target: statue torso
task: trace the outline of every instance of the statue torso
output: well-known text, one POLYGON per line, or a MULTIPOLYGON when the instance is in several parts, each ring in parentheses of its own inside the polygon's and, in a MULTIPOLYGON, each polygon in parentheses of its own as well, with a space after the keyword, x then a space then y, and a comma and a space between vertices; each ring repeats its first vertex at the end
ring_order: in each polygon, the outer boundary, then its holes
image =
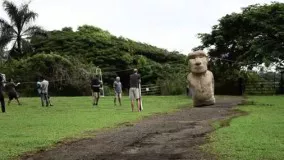
POLYGON ((205 73, 200 74, 196 74, 190 73, 187 78, 188 80, 188 82, 192 92, 193 98, 197 100, 207 100, 212 98, 213 96, 214 98, 214 78, 212 72, 207 70, 205 73))

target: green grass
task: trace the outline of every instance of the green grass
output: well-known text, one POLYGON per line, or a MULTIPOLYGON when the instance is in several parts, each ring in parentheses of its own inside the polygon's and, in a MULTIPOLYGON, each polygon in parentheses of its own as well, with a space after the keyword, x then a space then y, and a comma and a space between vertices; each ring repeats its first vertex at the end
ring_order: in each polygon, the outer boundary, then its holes
POLYGON ((7 113, 4 114, 0 113, 0 159, 6 159, 14 157, 25 152, 53 146, 57 142, 69 138, 75 138, 88 136, 89 131, 93 131, 105 128, 114 127, 119 124, 126 122, 136 121, 155 113, 170 112, 185 106, 191 102, 189 98, 180 96, 158 97, 150 96, 143 98, 144 111, 139 113, 137 112, 131 112, 130 102, 127 97, 124 96, 123 105, 114 107, 112 97, 105 97, 100 99, 100 105, 94 109, 91 104, 91 97, 56 97, 51 99, 55 106, 51 107, 41 107, 39 98, 21 98, 23 105, 21 106, 16 105, 15 101, 11 103, 11 105, 6 107, 7 113))
POLYGON ((258 97, 250 97, 249 100, 253 100, 255 103, 255 105, 247 105, 239 107, 241 111, 245 111, 249 113, 248 115, 232 119, 229 127, 220 128, 215 132, 213 132, 210 136, 211 143, 205 147, 215 154, 221 159, 238 160, 279 160, 284 159, 284 96, 260 96, 258 97), (266 105, 264 104, 272 104, 272 106, 266 105))

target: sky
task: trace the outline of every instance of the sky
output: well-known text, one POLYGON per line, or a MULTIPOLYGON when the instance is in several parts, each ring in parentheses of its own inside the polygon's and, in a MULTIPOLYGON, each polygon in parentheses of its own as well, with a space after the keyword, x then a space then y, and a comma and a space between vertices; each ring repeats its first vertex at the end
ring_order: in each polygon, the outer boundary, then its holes
MULTIPOLYGON (((240 12, 242 7, 257 3, 262 4, 272 2, 269 0, 31 0, 30 9, 38 13, 39 15, 35 23, 47 30, 59 30, 64 27, 72 27, 74 31, 79 26, 86 24, 102 28, 117 36, 122 36, 137 41, 150 44, 158 47, 167 49, 170 51, 176 50, 184 54, 190 53, 191 49, 201 44, 197 36, 198 33, 209 33, 213 25, 218 24, 218 19, 233 12, 240 12)), ((0 17, 8 18, 4 11, 2 6, 0 6, 0 17)), ((24 2, 28 2, 28 0, 10 0, 19 5, 24 2)), ((284 2, 284 0, 278 0, 278 2, 284 2)), ((1 4, 4 0, 0 0, 1 4)))

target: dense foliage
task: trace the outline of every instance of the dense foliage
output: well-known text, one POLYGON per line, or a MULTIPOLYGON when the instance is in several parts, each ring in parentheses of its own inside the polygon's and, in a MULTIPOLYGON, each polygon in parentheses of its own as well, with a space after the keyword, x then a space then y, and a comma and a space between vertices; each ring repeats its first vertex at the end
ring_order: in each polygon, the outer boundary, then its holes
POLYGON ((221 18, 218 25, 213 26, 211 33, 207 34, 208 33, 199 34, 203 45, 197 48, 210 48, 209 53, 213 56, 222 58, 226 56, 226 59, 242 62, 241 65, 249 64, 250 65, 256 65, 264 63, 268 65, 273 62, 280 66, 284 64, 284 31, 284 4, 275 2, 269 5, 252 5, 242 9, 242 13, 232 13, 221 18))
POLYGON ((222 83, 226 83, 229 81, 236 80, 237 77, 247 78, 247 69, 264 64, 267 66, 273 65, 279 68, 283 68, 284 62, 284 7, 283 3, 274 2, 274 3, 262 5, 257 4, 243 8, 241 13, 233 13, 225 16, 220 19, 218 24, 212 27, 211 33, 201 33, 199 36, 203 44, 194 49, 203 49, 205 48, 209 50, 209 54, 213 57, 211 63, 211 67, 215 75, 216 81, 222 83))
POLYGON ((92 64, 86 63, 75 58, 69 57, 51 53, 52 54, 38 54, 31 57, 26 58, 19 60, 13 60, 11 61, 1 68, 1 72, 6 73, 7 77, 14 78, 15 81, 19 81, 23 82, 20 88, 21 92, 27 95, 35 95, 36 93, 35 88, 36 84, 35 83, 38 79, 38 77, 42 75, 51 82, 50 89, 53 95, 85 95, 89 94, 89 90, 90 77, 95 74, 96 67, 92 64))
MULTIPOLYGON (((37 17, 36 13, 29 10, 29 4, 25 4, 19 7, 12 3, 5 0, 3 4, 5 10, 9 16, 11 24, 0 18, 0 62, 1 72, 7 73, 7 77, 11 77, 19 81, 30 82, 33 83, 25 83, 21 88, 25 94, 36 93, 30 88, 34 88, 34 83, 39 75, 43 75, 52 82, 51 89, 55 94, 66 95, 84 95, 89 94, 89 85, 90 79, 95 73, 96 68, 102 69, 104 85, 106 90, 111 92, 111 86, 116 76, 120 76, 124 88, 128 88, 129 84, 129 76, 132 72, 132 68, 138 68, 142 76, 142 84, 157 84, 161 89, 161 94, 181 94, 185 92, 186 84, 186 74, 188 73, 186 56, 175 51, 171 52, 145 43, 137 42, 127 38, 114 36, 110 33, 95 26, 85 25, 79 27, 75 30, 69 27, 62 28, 61 30, 43 31, 39 26, 26 26, 37 17), (7 45, 12 40, 16 40, 11 50, 7 50, 7 45), (5 53, 9 53, 11 59, 5 60, 5 53)), ((253 66, 258 66, 263 63, 267 66, 274 65, 278 68, 284 68, 284 31, 284 4, 275 2, 268 5, 252 5, 243 9, 241 13, 234 13, 222 17, 217 25, 213 26, 211 33, 204 33, 198 34, 203 44, 193 49, 208 49, 211 57, 209 64, 209 68, 215 74, 216 90, 217 95, 221 91, 226 91, 226 94, 238 93, 238 80, 241 78, 252 81, 263 80, 268 80, 259 75, 265 75, 249 71, 253 66)), ((276 77, 280 77, 278 73, 276 77)))
POLYGON ((169 77, 170 72, 179 73, 179 70, 183 70, 183 75, 184 73, 186 56, 175 52, 170 52, 164 49, 161 49, 147 44, 136 42, 126 38, 114 36, 108 32, 93 26, 86 25, 78 27, 78 31, 73 31, 72 29, 67 27, 61 30, 47 32, 47 37, 36 37, 32 40, 32 44, 35 50, 33 54, 55 52, 63 56, 70 56, 79 58, 79 57, 97 66, 102 69, 104 75, 103 77, 106 84, 112 85, 115 76, 120 76, 124 87, 128 87, 129 78, 129 74, 131 74, 133 68, 138 68, 142 76, 143 84, 156 83, 156 80, 160 79, 161 80, 169 77))

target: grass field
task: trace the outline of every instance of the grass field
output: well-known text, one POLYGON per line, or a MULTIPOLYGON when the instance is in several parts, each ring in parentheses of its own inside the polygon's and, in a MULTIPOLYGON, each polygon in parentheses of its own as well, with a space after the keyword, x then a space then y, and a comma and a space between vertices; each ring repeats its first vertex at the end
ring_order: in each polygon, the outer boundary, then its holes
POLYGON ((241 160, 279 160, 284 159, 284 96, 264 96, 262 97, 250 97, 249 100, 252 100, 257 104, 253 105, 249 105, 240 107, 241 110, 249 113, 248 115, 239 117, 232 120, 229 127, 220 128, 210 136, 212 142, 206 148, 210 150, 220 158, 218 159, 241 160), (264 105, 266 104, 272 104, 272 106, 264 105))
POLYGON ((189 98, 184 96, 176 96, 164 97, 151 96, 143 98, 144 112, 131 112, 130 102, 126 96, 122 106, 113 106, 113 97, 107 97, 101 98, 99 106, 95 108, 92 106, 91 97, 56 97, 52 99, 54 106, 52 107, 41 107, 39 98, 21 98, 23 105, 21 106, 16 105, 16 102, 12 102, 11 105, 6 107, 7 113, 4 114, 0 113, 0 159, 7 159, 28 151, 32 151, 44 147, 49 147, 53 145, 57 142, 66 138, 76 138, 84 136, 88 136, 88 131, 92 131, 104 128, 113 127, 121 123, 135 121, 139 120, 144 117, 155 113, 170 112, 185 106, 191 102, 189 98))

